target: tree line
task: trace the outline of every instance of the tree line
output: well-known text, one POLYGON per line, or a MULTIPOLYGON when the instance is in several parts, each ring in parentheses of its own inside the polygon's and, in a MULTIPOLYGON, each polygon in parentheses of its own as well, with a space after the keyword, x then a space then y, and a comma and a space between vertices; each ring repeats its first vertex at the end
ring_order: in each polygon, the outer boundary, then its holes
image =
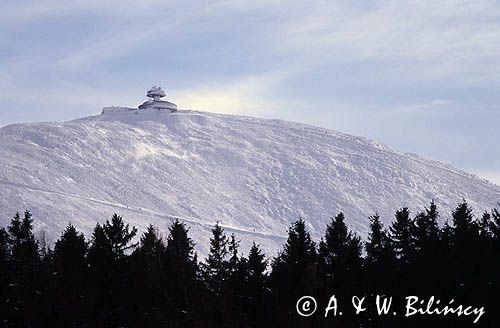
POLYGON ((350 304, 352 296, 372 298, 376 295, 394 296, 395 310, 403 312, 403 299, 408 295, 416 295, 423 298, 432 296, 447 302, 452 299, 458 304, 482 305, 488 312, 477 326, 498 327, 500 322, 495 312, 500 292, 500 210, 494 209, 475 219, 470 206, 464 201, 453 210, 451 222, 440 223, 438 210, 433 201, 422 211, 413 216, 407 208, 398 209, 391 224, 386 229, 378 215, 371 215, 369 236, 365 242, 346 225, 344 215, 340 213, 327 225, 325 233, 318 243, 313 240, 307 229, 307 224, 302 218, 291 224, 285 245, 275 257, 266 256, 260 246, 254 243, 247 254, 242 254, 239 248, 240 242, 234 234, 228 236, 218 223, 213 227, 208 258, 199 260, 195 251, 195 243, 189 236, 189 229, 179 219, 172 223, 165 236, 152 225, 141 235, 117 214, 102 224, 96 224, 89 240, 70 223, 51 249, 34 236, 32 214, 28 211, 14 216, 7 227, 0 230, 0 327, 402 327, 420 327, 424 324, 443 327, 471 327, 472 319, 463 317, 421 316, 409 319, 402 316, 378 316, 373 306, 368 305, 366 311, 356 315, 350 304), (318 312, 312 317, 298 316, 296 309, 296 301, 305 294, 314 296, 318 304, 318 312), (324 309, 333 294, 338 300, 344 315, 324 318, 324 309))

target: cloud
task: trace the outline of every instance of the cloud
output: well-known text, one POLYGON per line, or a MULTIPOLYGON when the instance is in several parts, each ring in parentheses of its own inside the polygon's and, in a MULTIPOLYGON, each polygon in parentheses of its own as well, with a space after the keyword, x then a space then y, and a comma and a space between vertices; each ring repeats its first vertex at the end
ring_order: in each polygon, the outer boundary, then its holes
POLYGON ((452 106, 456 105, 453 100, 445 99, 436 99, 423 103, 414 104, 401 108, 393 108, 392 111, 394 112, 409 114, 416 114, 427 115, 431 114, 436 111, 453 111, 457 108, 452 106))
MULTIPOLYGON (((218 34, 222 25, 224 30, 233 29, 235 34, 241 31, 241 35, 228 35, 238 40, 240 46, 248 40, 252 40, 254 47, 248 55, 260 56, 264 60, 276 60, 297 71, 306 72, 317 69, 324 69, 336 65, 364 65, 371 62, 371 69, 364 69, 351 77, 358 82, 361 74, 364 81, 377 81, 381 78, 396 80, 403 78, 424 80, 460 78, 462 82, 497 81, 498 71, 490 68, 500 65, 500 35, 495 32, 500 26, 498 5, 488 1, 468 2, 447 1, 433 2, 369 2, 365 5, 354 4, 349 1, 306 3, 293 2, 285 7, 281 2, 269 1, 261 5, 247 1, 236 2, 216 1, 202 4, 194 2, 186 4, 158 1, 136 2, 79 1, 73 2, 43 1, 32 3, 28 6, 12 5, 5 12, 11 11, 11 17, 25 16, 38 18, 65 13, 83 13, 108 16, 110 25, 80 40, 80 45, 63 54, 52 64, 61 70, 87 70, 105 61, 131 54, 136 56, 138 50, 148 52, 148 48, 168 51, 171 43, 182 38, 189 38, 193 44, 199 43, 198 52, 210 45, 203 41, 207 30, 218 34)), ((210 40, 221 45, 229 39, 210 40)))
POLYGON ((269 113, 273 109, 277 110, 278 104, 271 98, 264 98, 260 95, 273 88, 275 84, 280 81, 279 75, 262 76, 251 76, 231 81, 223 85, 215 85, 209 86, 203 85, 193 88, 185 89, 172 92, 173 97, 181 102, 181 107, 191 109, 223 113, 244 114, 252 113, 256 115, 269 113))
POLYGON ((151 11, 151 7, 160 9, 165 7, 174 5, 176 1, 158 0, 144 0, 140 1, 126 0, 110 0, 106 1, 92 0, 76 0, 70 1, 48 0, 39 0, 37 1, 19 1, 2 4, 3 9, 0 15, 3 19, 4 23, 24 23, 31 21, 46 19, 76 13, 88 12, 93 13, 103 13, 109 16, 120 16, 134 14, 140 14, 146 11, 151 11))

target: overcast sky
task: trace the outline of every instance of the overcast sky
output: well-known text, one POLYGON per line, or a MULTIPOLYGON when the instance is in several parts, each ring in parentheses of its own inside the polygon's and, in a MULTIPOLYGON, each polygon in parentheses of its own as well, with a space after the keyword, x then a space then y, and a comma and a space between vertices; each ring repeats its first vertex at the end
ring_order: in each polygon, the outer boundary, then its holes
POLYGON ((63 121, 99 113, 102 107, 110 105, 136 106, 144 100, 145 90, 154 84, 164 86, 169 100, 184 108, 298 121, 376 139, 398 150, 449 163, 500 184, 500 4, 495 1, 233 1, 167 1, 163 0, 119 1, 38 1, 0 1, 0 125, 32 121, 63 121))

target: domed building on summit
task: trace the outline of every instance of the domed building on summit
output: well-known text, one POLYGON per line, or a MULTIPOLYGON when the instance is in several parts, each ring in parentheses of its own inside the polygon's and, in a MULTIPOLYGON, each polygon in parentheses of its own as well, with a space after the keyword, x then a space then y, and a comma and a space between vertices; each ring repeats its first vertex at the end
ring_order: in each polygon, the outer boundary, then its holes
POLYGON ((160 99, 166 96, 165 91, 160 87, 154 86, 147 91, 146 95, 149 99, 141 104, 136 108, 124 107, 118 106, 104 107, 102 112, 103 114, 123 112, 134 112, 137 114, 141 111, 150 111, 167 112, 172 113, 178 111, 177 105, 168 101, 160 99))
POLYGON ((165 93, 161 87, 154 86, 147 91, 147 95, 150 99, 138 106, 139 109, 151 109, 164 110, 177 111, 177 105, 173 103, 159 99, 165 97, 165 93))

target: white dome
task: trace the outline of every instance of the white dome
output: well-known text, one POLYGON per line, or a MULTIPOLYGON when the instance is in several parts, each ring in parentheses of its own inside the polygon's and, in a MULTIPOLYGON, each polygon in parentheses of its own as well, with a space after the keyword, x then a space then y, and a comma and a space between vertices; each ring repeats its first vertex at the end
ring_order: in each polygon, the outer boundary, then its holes
POLYGON ((161 87, 154 86, 146 92, 147 97, 151 98, 137 107, 140 109, 151 109, 164 110, 168 110, 172 112, 177 110, 177 105, 173 103, 163 100, 159 100, 166 95, 161 87))
POLYGON ((159 87, 153 86, 152 88, 147 91, 147 97, 153 98, 157 97, 160 98, 165 96, 166 95, 164 91, 163 91, 161 87, 159 87))

